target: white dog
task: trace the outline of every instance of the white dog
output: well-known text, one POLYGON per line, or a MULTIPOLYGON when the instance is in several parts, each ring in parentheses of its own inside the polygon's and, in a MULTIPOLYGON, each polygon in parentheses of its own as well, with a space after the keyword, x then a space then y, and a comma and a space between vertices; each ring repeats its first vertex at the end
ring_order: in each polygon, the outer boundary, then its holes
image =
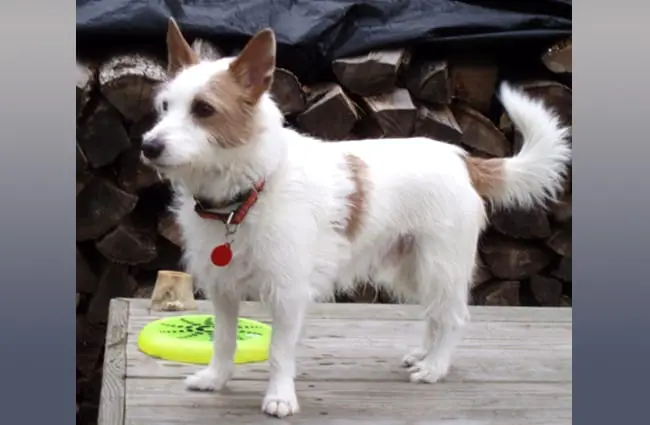
POLYGON ((299 412, 295 390, 296 348, 309 302, 352 289, 356 280, 369 280, 388 288, 395 296, 416 301, 423 305, 426 329, 421 348, 406 355, 403 360, 413 382, 435 383, 448 372, 454 348, 468 319, 468 296, 480 234, 487 224, 485 202, 502 207, 539 207, 558 195, 570 156, 566 130, 542 104, 503 84, 499 98, 525 140, 521 151, 512 158, 476 159, 457 146, 425 138, 387 139, 325 143, 283 127, 283 116, 269 94, 275 63, 276 43, 273 31, 266 29, 255 35, 237 57, 202 62, 193 52, 174 21, 170 20, 167 37, 170 78, 155 98, 160 121, 143 136, 142 159, 165 175, 174 185, 177 197, 176 216, 184 237, 186 267, 213 301, 215 317, 214 354, 208 367, 186 379, 187 387, 194 390, 220 390, 232 374, 239 301, 244 294, 255 292, 271 308, 273 327, 270 357, 270 379, 261 409, 269 415, 282 417, 299 412))

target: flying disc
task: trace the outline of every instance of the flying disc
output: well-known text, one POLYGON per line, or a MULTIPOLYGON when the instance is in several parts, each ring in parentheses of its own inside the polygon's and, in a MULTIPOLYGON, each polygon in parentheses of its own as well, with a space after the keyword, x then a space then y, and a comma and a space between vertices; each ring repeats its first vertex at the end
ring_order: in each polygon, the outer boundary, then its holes
MULTIPOLYGON (((146 324, 139 334, 138 339, 138 346, 141 351, 150 356, 166 360, 187 363, 207 365, 212 357, 213 345, 214 315, 181 315, 159 319, 146 324)), ((237 343, 234 359, 234 363, 242 363, 261 362, 268 359, 271 334, 271 327, 261 322, 244 318, 238 318, 237 343)))

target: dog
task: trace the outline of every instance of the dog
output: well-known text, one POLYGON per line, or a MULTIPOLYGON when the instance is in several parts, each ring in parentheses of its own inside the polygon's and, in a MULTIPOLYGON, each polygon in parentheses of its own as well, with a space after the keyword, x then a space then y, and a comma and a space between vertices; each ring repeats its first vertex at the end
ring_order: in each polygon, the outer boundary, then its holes
POLYGON ((275 68, 276 42, 273 30, 265 29, 255 34, 236 57, 202 61, 187 43, 175 21, 170 18, 167 35, 169 77, 156 94, 154 103, 159 119, 142 137, 141 158, 171 182, 176 197, 172 208, 183 237, 185 266, 215 306, 214 351, 210 365, 185 379, 189 390, 219 391, 232 376, 240 298, 255 293, 271 310, 273 329, 269 356, 270 377, 261 408, 266 414, 280 418, 300 412, 294 382, 296 371, 296 351, 309 303, 330 298, 339 291, 353 291, 355 281, 364 280, 386 288, 397 297, 422 304, 425 329, 421 347, 406 354, 402 361, 414 383, 435 383, 447 374, 456 346, 469 319, 468 301, 480 236, 487 224, 487 208, 540 208, 559 196, 570 159, 568 131, 545 105, 503 82, 499 90, 500 101, 523 137, 523 148, 512 157, 484 159, 472 156, 460 147, 423 137, 331 142, 325 143, 284 126, 283 115, 269 93, 275 68))

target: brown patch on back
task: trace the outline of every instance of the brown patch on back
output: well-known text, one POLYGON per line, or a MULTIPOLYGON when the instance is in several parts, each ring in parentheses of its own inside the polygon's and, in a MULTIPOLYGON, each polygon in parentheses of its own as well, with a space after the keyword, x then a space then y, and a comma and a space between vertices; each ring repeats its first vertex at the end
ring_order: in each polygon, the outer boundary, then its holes
POLYGON ((349 214, 345 231, 346 237, 351 240, 355 238, 361 228, 367 205, 367 199, 369 191, 368 169, 367 165, 363 160, 356 156, 351 154, 345 154, 345 160, 351 175, 351 180, 354 185, 354 191, 347 196, 347 200, 349 204, 349 214))
POLYGON ((504 165, 504 160, 500 158, 494 158, 486 159, 467 156, 465 160, 471 183, 479 195, 484 199, 488 200, 502 190, 505 180, 503 165, 504 165))
POLYGON ((243 145, 254 136, 254 122, 253 118, 254 106, 246 101, 247 95, 244 89, 239 86, 230 72, 224 71, 214 76, 209 82, 204 90, 195 97, 194 102, 204 102, 212 107, 215 112, 208 116, 194 116, 194 120, 212 136, 212 141, 221 147, 227 149, 243 145))
POLYGON ((404 257, 409 255, 413 252, 415 244, 415 236, 412 234, 405 234, 399 236, 396 241, 391 244, 386 257, 387 261, 394 263, 399 263, 404 257))

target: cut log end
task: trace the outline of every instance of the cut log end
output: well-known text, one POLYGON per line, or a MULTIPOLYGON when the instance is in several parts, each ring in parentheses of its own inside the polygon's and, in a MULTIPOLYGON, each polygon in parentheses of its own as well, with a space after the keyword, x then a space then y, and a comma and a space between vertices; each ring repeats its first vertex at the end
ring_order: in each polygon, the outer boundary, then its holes
POLYGON ((560 42, 554 45, 550 48, 541 56, 541 60, 548 69, 553 72, 559 74, 572 72, 572 39, 568 39, 560 42))
POLYGON ((410 55, 406 49, 394 49, 390 50, 374 51, 364 55, 334 60, 331 67, 341 85, 351 92, 361 96, 376 96, 390 91, 394 89, 397 79, 398 73, 403 64, 408 63, 410 59, 410 55))
POLYGON ((483 61, 477 61, 459 60, 449 63, 449 75, 453 96, 456 99, 469 105, 482 113, 487 113, 490 109, 498 77, 498 67, 491 62, 483 61))
POLYGON ((92 90, 96 80, 96 76, 94 70, 87 65, 77 62, 76 65, 76 115, 78 119, 83 113, 87 104, 90 99, 92 90))
POLYGON ((503 157, 510 156, 512 152, 512 145, 501 131, 486 117, 477 110, 466 104, 456 103, 452 109, 463 134, 463 144, 472 150, 490 157, 503 157))
POLYGON ((410 137, 414 130, 417 113, 417 108, 413 103, 407 89, 395 89, 389 93, 378 96, 368 97, 363 98, 363 102, 366 110, 381 131, 381 137, 410 137))
POLYGON ((414 98, 434 105, 448 105, 451 101, 451 90, 447 64, 446 61, 438 61, 434 62, 422 62, 410 66, 403 79, 406 87, 414 98))
POLYGON ((284 115, 290 115, 299 113, 304 111, 306 107, 306 103, 305 94, 297 77, 289 71, 281 68, 276 68, 271 89, 271 94, 273 98, 278 104, 284 115))
POLYGON ((156 60, 140 54, 118 55, 101 65, 99 72, 99 81, 101 92, 110 103, 128 120, 132 122, 138 121, 151 112, 153 108, 153 99, 155 87, 166 80, 167 76, 164 67, 156 60))
POLYGON ((436 140, 459 145, 462 141, 462 131, 451 110, 445 106, 433 107, 419 106, 413 136, 426 137, 436 140))
POLYGON ((90 112, 84 123, 77 128, 77 142, 84 156, 92 168, 100 168, 110 164, 123 152, 127 150, 131 147, 129 136, 125 128, 120 115, 109 103, 102 99, 95 106, 90 112))
POLYGON ((192 276, 188 273, 166 270, 159 270, 151 298, 150 308, 154 311, 185 311, 197 309, 196 302, 194 297, 192 276))

